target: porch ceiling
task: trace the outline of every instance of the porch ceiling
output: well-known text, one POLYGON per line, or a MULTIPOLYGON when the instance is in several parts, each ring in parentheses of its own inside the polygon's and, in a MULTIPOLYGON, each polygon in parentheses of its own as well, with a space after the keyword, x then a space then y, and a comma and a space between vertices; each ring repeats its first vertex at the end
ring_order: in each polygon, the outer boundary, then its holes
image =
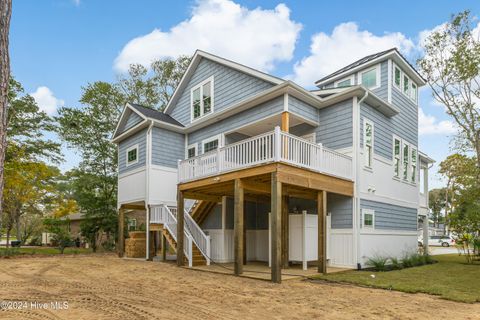
POLYGON ((271 183, 271 174, 276 171, 279 181, 284 184, 283 190, 283 194, 293 197, 309 199, 316 199, 318 191, 325 191, 349 196, 353 196, 353 182, 299 168, 281 163, 273 163, 210 177, 190 182, 184 183, 178 185, 179 190, 184 192, 184 198, 220 202, 222 196, 234 196, 234 180, 241 179, 245 192, 245 198, 248 200, 265 201, 266 202, 270 201, 271 183))
MULTIPOLYGON (((263 133, 268 132, 273 130, 275 126, 281 126, 282 121, 281 117, 283 116, 281 114, 277 114, 262 120, 253 123, 247 126, 234 130, 237 132, 249 136, 255 136, 263 133)), ((306 123, 305 120, 299 117, 292 113, 290 113, 289 118, 289 124, 290 128, 294 127, 300 124, 306 123)))

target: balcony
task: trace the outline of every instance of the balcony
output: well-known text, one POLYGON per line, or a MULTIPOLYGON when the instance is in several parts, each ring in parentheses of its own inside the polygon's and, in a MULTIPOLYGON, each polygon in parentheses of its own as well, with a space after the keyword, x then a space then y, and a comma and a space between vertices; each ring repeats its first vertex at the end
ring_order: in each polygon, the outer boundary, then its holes
POLYGON ((343 154, 325 147, 320 144, 316 144, 282 131, 276 126, 274 131, 261 134, 195 157, 180 161, 178 167, 178 182, 183 183, 211 176, 239 170, 275 162, 281 162, 316 172, 347 180, 353 180, 353 173, 352 158, 343 154))

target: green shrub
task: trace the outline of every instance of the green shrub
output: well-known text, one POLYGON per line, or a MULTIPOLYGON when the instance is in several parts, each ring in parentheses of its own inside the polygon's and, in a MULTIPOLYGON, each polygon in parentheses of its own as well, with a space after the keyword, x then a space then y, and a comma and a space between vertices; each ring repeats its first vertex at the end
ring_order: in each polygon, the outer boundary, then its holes
POLYGON ((391 257, 390 260, 391 264, 391 268, 395 270, 398 270, 403 268, 403 266, 401 262, 400 262, 398 258, 394 257, 391 257))
POLYGON ((366 264, 371 267, 376 271, 385 271, 386 269, 386 265, 388 261, 388 258, 376 255, 367 260, 366 264))
POLYGON ((18 248, 5 248, 7 249, 0 250, 0 257, 9 257, 20 254, 18 248))

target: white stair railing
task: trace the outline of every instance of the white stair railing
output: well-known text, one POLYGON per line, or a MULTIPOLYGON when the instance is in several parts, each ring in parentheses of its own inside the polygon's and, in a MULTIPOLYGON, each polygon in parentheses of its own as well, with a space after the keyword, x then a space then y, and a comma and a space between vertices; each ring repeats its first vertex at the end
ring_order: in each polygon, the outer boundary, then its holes
POLYGON ((185 225, 189 232, 195 244, 207 261, 207 265, 210 265, 210 255, 211 251, 210 244, 210 236, 205 234, 198 224, 194 220, 190 215, 186 208, 184 214, 185 225))

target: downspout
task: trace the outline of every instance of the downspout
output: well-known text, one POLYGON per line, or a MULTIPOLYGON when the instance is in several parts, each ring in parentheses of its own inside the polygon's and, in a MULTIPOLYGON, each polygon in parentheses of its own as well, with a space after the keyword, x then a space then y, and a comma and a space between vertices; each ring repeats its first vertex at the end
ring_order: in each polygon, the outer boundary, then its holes
POLYGON ((146 260, 151 260, 150 253, 150 196, 149 192, 150 188, 150 174, 151 158, 152 150, 151 152, 152 142, 152 132, 153 122, 151 120, 147 131, 146 144, 146 179, 145 177, 146 184, 145 188, 146 192, 145 199, 146 221, 146 260))
POLYGON ((361 103, 368 97, 369 92, 370 91, 366 90, 364 95, 356 104, 354 112, 355 118, 354 120, 357 125, 355 128, 356 132, 354 134, 355 139, 354 144, 355 170, 354 200, 355 215, 356 219, 354 219, 355 227, 355 231, 354 235, 355 241, 355 250, 356 254, 355 257, 357 265, 357 268, 361 269, 360 254, 360 226, 361 216, 360 203, 359 192, 360 172, 361 168, 360 163, 360 119, 361 121, 360 114, 361 103))

